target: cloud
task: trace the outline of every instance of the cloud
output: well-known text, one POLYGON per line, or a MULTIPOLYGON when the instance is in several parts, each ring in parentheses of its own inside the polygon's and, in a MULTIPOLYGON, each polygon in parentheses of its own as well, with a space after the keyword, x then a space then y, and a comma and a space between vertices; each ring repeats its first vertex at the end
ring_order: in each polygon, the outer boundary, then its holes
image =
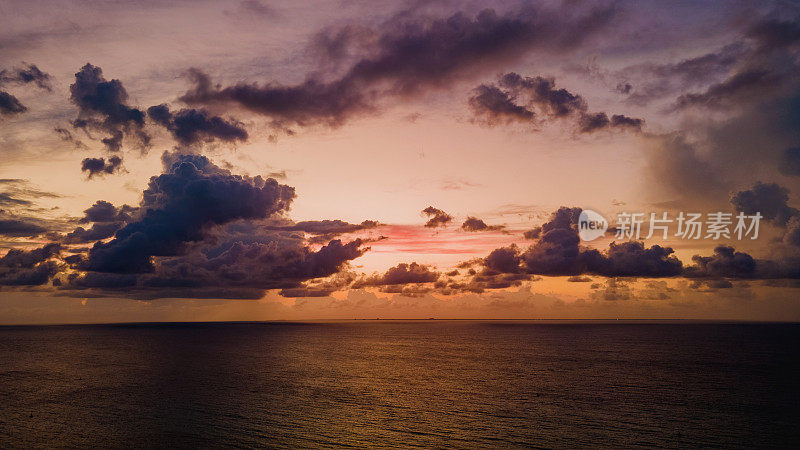
POLYGON ((17 249, 11 249, 0 260, 0 286, 24 286, 41 285, 46 283, 59 271, 59 265, 54 261, 48 260, 60 254, 61 248, 59 244, 49 244, 39 248, 28 251, 17 249))
POLYGON ((528 240, 534 240, 539 238, 541 234, 542 230, 540 226, 539 227, 535 227, 529 230, 527 230, 523 233, 523 237, 528 240))
POLYGON ((359 288, 367 286, 387 286, 417 283, 432 283, 437 281, 440 277, 440 273, 431 269, 427 266, 414 262, 410 263, 401 263, 396 266, 389 269, 382 275, 376 275, 356 281, 352 287, 359 288))
POLYGON ((28 64, 27 66, 20 68, 15 68, 11 70, 4 69, 0 71, 0 85, 10 84, 34 84, 38 87, 47 91, 52 91, 51 81, 52 77, 48 74, 42 71, 35 64, 28 64))
POLYGON ((473 217, 469 217, 462 223, 461 227, 463 230, 472 232, 481 231, 496 231, 501 230, 506 227, 501 225, 497 225, 491 226, 487 225, 483 220, 473 217))
MULTIPOLYGON (((25 85, 26 84, 34 84, 38 87, 48 91, 52 90, 50 83, 51 78, 49 74, 42 72, 36 65, 30 64, 23 68, 17 68, 10 70, 6 69, 0 70, 0 86, 11 84, 25 85)), ((28 110, 15 96, 5 91, 0 90, 0 116, 8 116, 20 114, 28 110)))
POLYGON ((75 137, 68 129, 57 127, 53 129, 62 141, 72 143, 76 149, 87 149, 86 145, 75 137))
POLYGON ((15 237, 35 237, 46 232, 47 229, 37 224, 16 219, 0 219, 0 235, 15 237))
POLYGON ((90 207, 84 210, 84 215, 79 221, 80 223, 101 222, 131 221, 132 212, 133 214, 137 209, 128 205, 124 205, 118 208, 109 202, 101 200, 99 200, 90 207))
POLYGON ((681 261, 674 256, 671 248, 657 245, 647 248, 642 242, 632 241, 617 243, 613 241, 605 252, 582 247, 575 225, 581 212, 580 208, 561 207, 551 215, 550 219, 541 226, 541 237, 524 251, 514 246, 494 250, 480 263, 491 273, 567 276, 591 274, 609 277, 668 277, 680 275, 683 268, 681 261))
POLYGON ((295 195, 292 187, 279 184, 276 180, 236 175, 214 164, 203 155, 175 153, 163 154, 164 174, 152 177, 139 205, 116 207, 109 202, 99 201, 86 210, 80 223, 94 223, 91 229, 80 227, 63 238, 65 243, 82 243, 94 238, 103 239, 113 231, 113 238, 107 242, 96 241, 86 255, 75 255, 69 260, 78 273, 69 274, 60 289, 69 295, 110 295, 144 299, 170 297, 221 298, 261 298, 268 289, 280 289, 283 295, 311 295, 341 287, 348 277, 339 275, 349 261, 369 250, 359 238, 349 242, 333 239, 314 250, 307 245, 299 231, 325 235, 348 232, 376 226, 377 222, 369 221, 356 225, 337 220, 293 222, 283 217, 295 195))
POLYGON ((78 116, 72 123, 75 128, 105 133, 107 137, 101 139, 108 151, 116 152, 121 149, 123 136, 132 136, 137 139, 141 147, 145 148, 149 145, 150 137, 144 130, 145 112, 127 104, 128 94, 120 80, 114 79, 109 81, 105 79, 101 68, 87 63, 75 75, 75 81, 70 87, 70 99, 78 108, 78 116))
POLYGON ((791 147, 784 150, 779 165, 779 169, 783 174, 791 176, 800 176, 800 147, 791 147))
POLYGON ((359 224, 353 224, 338 219, 334 220, 301 221, 288 225, 272 225, 262 227, 267 230, 288 231, 299 231, 311 234, 322 235, 338 235, 373 228, 379 226, 378 222, 370 220, 366 220, 359 224))
POLYGON ((731 199, 731 203, 737 211, 750 215, 760 213, 766 221, 770 221, 779 226, 785 226, 791 217, 799 214, 800 212, 795 208, 788 206, 789 190, 775 183, 765 183, 757 182, 751 189, 740 191, 734 194, 731 199))
POLYGON ((150 119, 168 129, 180 144, 189 145, 216 140, 232 143, 238 141, 245 142, 248 138, 248 134, 241 123, 234 120, 226 120, 217 116, 213 116, 204 109, 183 109, 173 114, 165 103, 148 108, 147 113, 150 119))
POLYGON ((615 80, 615 91, 627 96, 625 102, 636 105, 646 105, 655 100, 661 99, 689 89, 704 86, 724 79, 736 65, 749 49, 745 42, 734 42, 714 51, 695 57, 683 59, 677 62, 659 63, 649 62, 628 66, 609 74, 603 73, 595 68, 588 68, 589 73, 597 74, 606 81, 615 80))
POLYGON ((522 105, 516 104, 516 96, 509 91, 503 90, 496 86, 483 84, 476 87, 468 101, 469 105, 476 116, 476 120, 491 126, 497 125, 508 124, 515 122, 526 123, 532 123, 537 114, 534 111, 522 105))
POLYGON ((313 45, 321 45, 328 49, 335 42, 336 52, 329 53, 324 64, 344 67, 339 75, 327 78, 318 73, 313 73, 300 83, 292 85, 244 83, 216 88, 205 73, 195 70, 191 73, 195 85, 180 99, 189 104, 235 105, 269 117, 277 128, 313 125, 339 126, 351 118, 378 109, 378 100, 388 98, 409 98, 433 89, 448 88, 455 81, 493 70, 498 63, 515 60, 532 50, 571 49, 609 23, 615 14, 614 8, 600 8, 582 12, 550 11, 529 7, 502 16, 490 9, 483 10, 474 17, 459 13, 440 19, 423 18, 411 13, 396 16, 375 31, 343 32, 339 30, 325 30, 327 36, 315 38, 313 45))
POLYGON ((775 74, 765 70, 750 70, 737 73, 727 79, 708 88, 705 92, 686 94, 679 97, 676 103, 676 108, 686 108, 692 106, 701 106, 713 108, 719 108, 733 105, 733 101, 745 96, 759 95, 765 88, 769 88, 781 82, 781 78, 775 74))
POLYGON ((434 206, 429 206, 421 212, 431 218, 426 222, 424 226, 430 228, 434 228, 442 226, 446 226, 448 223, 452 221, 453 217, 441 210, 433 207, 434 206))
POLYGON ((566 281, 569 282, 581 283, 586 282, 593 282, 592 278, 584 276, 569 276, 566 281))
POLYGON ((14 96, 8 93, 9 92, 0 91, 0 116, 9 116, 23 113, 23 112, 27 111, 27 107, 26 107, 14 96))
POLYGON ((753 278, 756 274, 756 261, 753 257, 746 253, 735 251, 734 247, 726 246, 719 246, 714 249, 714 255, 707 257, 696 255, 692 258, 696 265, 686 268, 684 276, 691 278, 753 278))
POLYGON ((0 206, 29 206, 33 203, 30 201, 13 197, 10 193, 0 193, 0 206))
POLYGON ((81 170, 88 173, 88 178, 91 179, 96 175, 111 174, 118 172, 120 170, 122 163, 122 159, 117 156, 112 156, 108 158, 108 162, 106 162, 105 158, 86 158, 82 160, 81 166, 81 170))
POLYGON ((103 272, 144 272, 153 270, 150 256, 168 256, 177 254, 186 242, 201 241, 205 227, 239 219, 262 218, 287 209, 294 196, 294 188, 278 184, 274 179, 248 178, 235 175, 212 164, 207 158, 197 155, 165 155, 165 162, 171 163, 164 174, 151 178, 140 205, 142 216, 140 220, 128 224, 118 232, 113 240, 105 244, 97 243, 91 250, 86 265, 87 270, 103 272))
POLYGON ((474 121, 492 126, 516 122, 534 125, 557 119, 570 118, 575 122, 580 133, 590 133, 601 130, 616 129, 624 129, 637 132, 641 131, 645 120, 621 115, 614 115, 610 118, 605 112, 590 113, 586 102, 580 95, 574 94, 562 88, 556 88, 555 79, 540 76, 524 77, 512 71, 499 77, 497 84, 482 84, 475 88, 468 102, 475 116, 474 121))
POLYGON ((68 244, 91 243, 100 240, 108 238, 114 235, 123 225, 122 223, 111 222, 107 223, 95 223, 91 228, 87 229, 78 226, 76 229, 64 236, 61 242, 68 244))

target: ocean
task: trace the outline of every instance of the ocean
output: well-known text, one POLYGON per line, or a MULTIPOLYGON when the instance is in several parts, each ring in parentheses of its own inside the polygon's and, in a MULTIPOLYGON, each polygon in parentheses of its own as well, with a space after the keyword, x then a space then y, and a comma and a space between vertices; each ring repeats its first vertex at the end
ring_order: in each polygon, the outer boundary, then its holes
POLYGON ((0 327, 0 447, 326 447, 553 448, 598 447, 800 447, 800 324, 664 322, 418 321, 379 320, 311 323, 200 323, 0 327))

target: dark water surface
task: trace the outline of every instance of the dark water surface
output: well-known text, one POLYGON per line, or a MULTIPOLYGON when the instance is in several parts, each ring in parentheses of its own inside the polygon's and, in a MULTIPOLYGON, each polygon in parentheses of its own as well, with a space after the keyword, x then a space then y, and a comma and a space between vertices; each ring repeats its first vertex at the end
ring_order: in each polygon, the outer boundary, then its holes
POLYGON ((221 447, 282 446, 289 447, 392 446, 479 447, 621 447, 644 446, 685 447, 800 447, 800 324, 700 324, 570 323, 453 321, 355 322, 331 323, 247 323, 0 327, 0 447, 88 446, 93 447, 221 447))

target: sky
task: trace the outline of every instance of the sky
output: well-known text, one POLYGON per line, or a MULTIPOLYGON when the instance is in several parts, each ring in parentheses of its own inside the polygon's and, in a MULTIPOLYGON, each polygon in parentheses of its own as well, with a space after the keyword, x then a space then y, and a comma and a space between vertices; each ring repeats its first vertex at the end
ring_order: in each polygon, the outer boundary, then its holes
POLYGON ((0 10, 0 324, 236 320, 307 320, 364 318, 667 319, 800 320, 800 201, 800 5, 793 2, 711 1, 416 2, 384 1, 24 1, 8 0, 0 10), (679 215, 698 214, 703 227, 718 213, 729 214, 728 234, 679 235, 679 215), (597 212, 608 223, 600 238, 589 240, 580 231, 582 210, 597 212), (627 234, 620 213, 643 214, 642 235, 627 234), (668 232, 649 235, 651 213, 671 219, 668 232), (737 237, 738 216, 759 228, 737 237))

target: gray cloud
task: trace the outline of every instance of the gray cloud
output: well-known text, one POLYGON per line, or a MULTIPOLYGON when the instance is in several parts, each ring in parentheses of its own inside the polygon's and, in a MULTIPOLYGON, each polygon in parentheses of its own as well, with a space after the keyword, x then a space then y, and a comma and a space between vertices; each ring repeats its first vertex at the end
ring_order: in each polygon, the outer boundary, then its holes
POLYGON ((430 218, 429 219, 424 226, 430 228, 434 228, 442 226, 446 226, 448 223, 452 221, 453 217, 443 211, 443 210, 429 206, 421 212, 430 218))
POLYGON ((468 102, 475 116, 475 121, 491 126, 516 122, 534 125, 557 119, 570 118, 576 123, 577 130, 582 133, 590 133, 601 130, 619 129, 639 132, 644 124, 644 120, 616 114, 610 118, 605 112, 589 113, 587 103, 580 95, 574 94, 562 88, 556 88, 555 79, 538 76, 532 77, 525 77, 512 72, 501 76, 496 84, 483 84, 474 89, 468 102))
POLYGON ((168 129, 180 144, 189 145, 216 140, 227 142, 246 141, 249 135, 241 123, 231 119, 227 120, 221 117, 211 115, 208 111, 201 109, 183 109, 172 113, 166 103, 148 108, 147 113, 150 119, 168 129))
POLYGON ((486 224, 483 220, 473 217, 469 217, 462 223, 461 227, 463 230, 472 232, 481 231, 496 231, 504 229, 505 227, 501 225, 495 225, 491 226, 486 224))
POLYGON ((109 81, 105 79, 101 68, 87 63, 75 75, 75 82, 70 86, 71 100, 78 108, 78 117, 72 122, 74 127, 104 133, 107 137, 100 139, 109 151, 116 152, 121 149, 123 136, 133 136, 144 149, 149 145, 150 137, 143 129, 144 125, 145 113, 141 110, 127 105, 128 95, 120 80, 114 79, 109 81))
POLYGON ((122 163, 122 159, 118 156, 111 156, 106 163, 105 158, 86 158, 82 160, 81 166, 81 170, 88 173, 88 178, 92 178, 97 175, 110 174, 116 173, 121 169, 122 163))
POLYGON ((314 42, 327 48, 335 47, 337 51, 328 54, 330 58, 347 57, 348 63, 333 61, 335 66, 342 65, 346 67, 341 75, 328 80, 318 74, 309 75, 304 82, 293 85, 240 83, 232 86, 215 88, 206 74, 196 70, 192 72, 194 86, 181 99, 190 104, 232 104, 272 118, 274 126, 281 128, 319 124, 337 127, 354 116, 377 110, 377 99, 393 96, 405 98, 417 95, 427 90, 448 87, 456 80, 491 70, 498 63, 516 59, 534 49, 570 49, 607 24, 614 16, 614 8, 596 9, 579 14, 530 7, 502 16, 490 9, 483 10, 473 18, 459 13, 443 19, 425 19, 412 14, 398 15, 383 25, 365 47, 363 31, 355 33, 326 30, 327 38, 317 37, 314 42), (358 56, 348 57, 355 52, 358 56))

